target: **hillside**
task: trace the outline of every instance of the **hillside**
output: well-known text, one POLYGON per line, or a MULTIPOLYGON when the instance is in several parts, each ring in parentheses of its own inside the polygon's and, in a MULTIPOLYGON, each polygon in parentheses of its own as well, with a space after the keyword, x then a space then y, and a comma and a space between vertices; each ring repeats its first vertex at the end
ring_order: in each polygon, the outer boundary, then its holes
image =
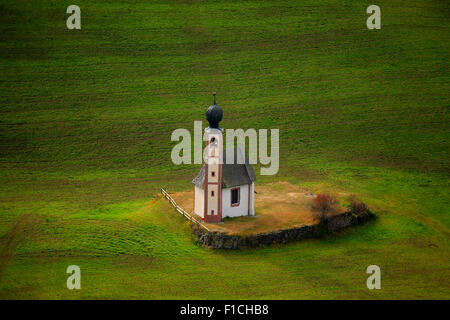
POLYGON ((450 298, 449 207, 449 91, 450 7, 446 1, 376 1, 382 11, 382 30, 367 30, 367 1, 195 1, 80 1, 82 30, 66 29, 66 4, 55 0, 21 1, 1 1, 0 34, 0 299, 194 298, 205 299, 275 298, 387 299, 450 298), (161 187, 173 192, 190 190, 199 165, 174 166, 170 158, 172 130, 182 128, 193 131, 193 120, 202 120, 213 91, 217 91, 217 101, 224 111, 223 128, 280 128, 280 170, 277 176, 257 176, 258 183, 286 181, 313 192, 356 193, 378 215, 376 221, 331 235, 325 239, 243 251, 213 251, 197 246, 185 221, 163 200, 155 197, 161 187), (366 286, 366 268, 373 263, 382 269, 382 289, 369 291, 366 286), (72 264, 81 266, 82 290, 67 290, 65 269, 72 264))

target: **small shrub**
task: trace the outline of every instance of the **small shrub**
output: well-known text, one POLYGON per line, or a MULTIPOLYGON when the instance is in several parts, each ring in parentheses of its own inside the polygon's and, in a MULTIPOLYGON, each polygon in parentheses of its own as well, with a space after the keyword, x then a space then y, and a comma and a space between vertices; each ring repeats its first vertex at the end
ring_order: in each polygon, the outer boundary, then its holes
POLYGON ((319 193, 314 199, 312 208, 320 213, 319 218, 321 222, 325 219, 326 215, 332 208, 336 201, 335 200, 330 194, 324 193, 319 193))
POLYGON ((349 207, 353 214, 358 215, 368 213, 369 209, 367 205, 358 199, 355 195, 351 195, 349 198, 350 202, 349 207))

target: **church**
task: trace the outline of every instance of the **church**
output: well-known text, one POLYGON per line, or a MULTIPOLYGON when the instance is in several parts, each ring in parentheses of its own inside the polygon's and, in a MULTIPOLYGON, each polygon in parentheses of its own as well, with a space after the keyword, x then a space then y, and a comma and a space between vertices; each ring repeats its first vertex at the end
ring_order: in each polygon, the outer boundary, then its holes
POLYGON ((223 150, 223 129, 219 127, 219 123, 222 119, 223 114, 222 110, 216 103, 214 93, 214 103, 206 110, 206 118, 210 124, 205 130, 206 149, 205 150, 205 162, 197 176, 193 179, 194 189, 194 213, 202 218, 204 222, 214 223, 221 222, 225 217, 254 216, 254 183, 256 180, 255 174, 251 165, 247 154, 239 147, 229 150, 223 150))

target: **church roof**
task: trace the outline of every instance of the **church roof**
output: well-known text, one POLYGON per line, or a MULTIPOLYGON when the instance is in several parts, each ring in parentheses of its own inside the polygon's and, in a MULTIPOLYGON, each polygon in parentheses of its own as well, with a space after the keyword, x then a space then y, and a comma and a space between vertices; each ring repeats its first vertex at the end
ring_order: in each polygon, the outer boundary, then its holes
MULTIPOLYGON (((224 149, 224 153, 222 169, 222 188, 229 188, 241 185, 251 184, 252 182, 256 181, 256 177, 252 167, 249 161, 248 155, 245 152, 245 161, 244 158, 244 152, 238 147, 234 149, 234 161, 230 161, 231 157, 227 156, 228 153, 224 149)), ((192 181, 196 186, 203 189, 204 188, 205 168, 205 163, 197 175, 192 181)))

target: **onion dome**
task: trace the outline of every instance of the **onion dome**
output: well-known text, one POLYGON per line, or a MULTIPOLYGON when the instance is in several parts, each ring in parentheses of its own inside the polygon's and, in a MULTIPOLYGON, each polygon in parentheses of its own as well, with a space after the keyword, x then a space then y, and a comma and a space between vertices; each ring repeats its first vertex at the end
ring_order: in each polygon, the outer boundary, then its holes
POLYGON ((219 123, 222 119, 223 115, 223 112, 221 108, 217 105, 215 100, 216 92, 213 93, 214 100, 212 105, 210 105, 206 111, 206 118, 209 123, 209 127, 211 128, 215 128, 219 129, 219 123))

